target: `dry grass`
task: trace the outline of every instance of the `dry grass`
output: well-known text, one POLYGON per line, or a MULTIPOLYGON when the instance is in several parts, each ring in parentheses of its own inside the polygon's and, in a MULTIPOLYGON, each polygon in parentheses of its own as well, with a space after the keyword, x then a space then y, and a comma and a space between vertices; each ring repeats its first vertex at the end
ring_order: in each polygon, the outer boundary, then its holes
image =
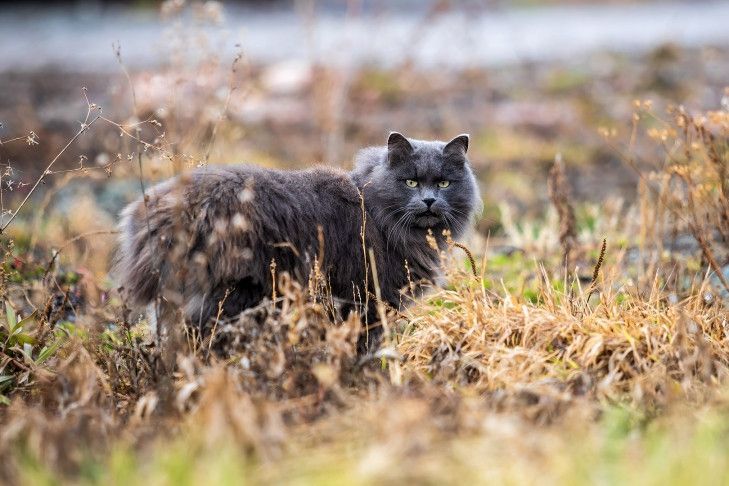
MULTIPOLYGON (((564 274, 564 239, 553 237, 540 263, 496 265, 503 256, 482 245, 483 257, 477 260, 468 246, 454 244, 442 257, 449 283, 400 314, 390 310, 385 317, 389 331, 382 349, 372 356, 356 356, 359 320, 333 321, 323 276, 312 276, 313 285, 300 286, 281 275, 274 298, 232 320, 216 320, 208 337, 189 335, 172 350, 153 346, 144 321, 138 321, 115 295, 104 292, 106 305, 88 305, 89 282, 64 274, 55 263, 34 274, 29 254, 21 265, 10 240, 6 242, 1 289, 5 304, 0 367, 3 394, 0 478, 13 484, 51 476, 102 483, 112 474, 125 474, 129 480, 148 475, 164 484, 177 474, 191 481, 203 480, 208 462, 222 481, 243 473, 262 482, 294 475, 314 481, 330 478, 365 481, 440 479, 448 483, 463 479, 531 482, 541 474, 555 482, 594 477, 571 462, 576 453, 564 433, 581 434, 596 465, 602 465, 605 429, 638 430, 655 423, 660 433, 641 432, 643 453, 652 458, 649 440, 664 441, 680 430, 699 442, 696 419, 677 418, 686 407, 705 411, 717 427, 723 427, 728 359, 726 302, 721 296, 722 283, 712 271, 727 248, 720 234, 708 231, 710 221, 723 221, 722 170, 726 155, 726 137, 726 116, 708 115, 718 124, 696 144, 678 136, 670 163, 643 173, 644 185, 678 174, 694 202, 680 206, 666 183, 646 187, 640 210, 666 220, 623 249, 608 253, 594 241, 571 235, 573 259, 594 270, 585 287, 573 273, 564 274), (649 234, 659 247, 676 234, 693 235, 698 241, 691 251, 650 252, 649 234), (489 461, 487 469, 475 451, 501 459, 489 461), (310 466, 298 461, 298 454, 313 456, 310 466), (548 455, 552 446, 560 452, 557 460, 548 455), (533 442, 523 438, 538 426, 533 442)), ((619 231, 639 233, 628 222, 618 220, 606 236, 619 242, 619 231)), ((621 435, 615 447, 628 457, 627 436, 621 435)), ((699 443, 712 458, 715 443, 699 443)), ((633 478, 633 468, 615 474, 633 478)), ((556 225, 543 231, 564 234, 556 225)))
MULTIPOLYGON (((241 134, 225 115, 231 102, 239 104, 256 89, 246 84, 251 67, 240 57, 232 65, 204 58, 190 65, 179 57, 164 74, 180 90, 155 99, 152 79, 136 79, 132 115, 123 122, 91 115, 99 108, 85 98, 89 115, 78 133, 105 127, 119 143, 119 155, 69 170, 55 168, 53 156, 25 200, 0 199, 0 210, 26 208, 4 215, 0 290, 4 311, 0 328, 0 483, 238 483, 243 477, 253 482, 497 482, 550 484, 635 481, 664 484, 729 478, 726 432, 729 427, 726 386, 729 357, 728 265, 729 261, 729 118, 726 108, 704 114, 677 107, 660 116, 647 103, 639 102, 631 136, 604 131, 609 144, 640 177, 637 203, 585 208, 573 199, 568 182, 569 164, 556 163, 549 179, 553 206, 547 218, 515 221, 505 203, 499 246, 476 235, 467 245, 456 244, 442 256, 448 282, 402 313, 381 309, 388 332, 381 350, 365 357, 355 354, 361 322, 336 318, 321 274, 303 287, 280 275, 273 298, 233 319, 213 319, 206 337, 189 333, 172 347, 156 348, 145 319, 127 307, 106 275, 112 246, 111 224, 89 196, 76 196, 71 218, 53 207, 54 196, 82 177, 130 180, 135 191, 149 180, 217 159, 217 144, 241 134), (196 72, 209 87, 200 100, 187 91, 196 72), (639 137, 649 138, 653 151, 637 150, 639 137), (36 200, 38 193, 54 175, 55 185, 36 200), (588 228, 585 214, 597 222, 588 228)), ((315 117, 331 153, 341 149, 343 108, 336 99, 315 117)), ((4 139, 3 144, 32 143, 34 136, 4 139)), ((340 79, 339 93, 362 88, 340 79)))
POLYGON ((647 298, 632 294, 630 290, 618 292, 611 290, 611 280, 606 280, 607 291, 602 293, 598 305, 587 305, 586 293, 579 293, 577 306, 543 280, 537 304, 528 303, 509 293, 499 298, 489 298, 480 288, 462 287, 437 294, 434 299, 412 310, 398 348, 405 358, 405 367, 431 377, 435 381, 497 399, 497 403, 519 403, 547 418, 577 400, 599 403, 626 402, 653 410, 678 397, 701 400, 708 386, 725 381, 729 361, 724 324, 726 310, 721 306, 706 305, 700 297, 693 296, 675 304, 667 303, 656 286, 647 298))

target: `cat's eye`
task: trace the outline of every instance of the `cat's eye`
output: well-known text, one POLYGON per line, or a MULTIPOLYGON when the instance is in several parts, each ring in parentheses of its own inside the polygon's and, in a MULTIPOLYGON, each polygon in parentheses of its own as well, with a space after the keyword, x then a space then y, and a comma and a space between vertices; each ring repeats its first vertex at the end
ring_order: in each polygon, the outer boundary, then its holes
POLYGON ((445 180, 441 180, 443 181, 438 182, 438 187, 441 188, 445 188, 449 186, 450 185, 450 181, 445 180))
POLYGON ((406 180, 407 187, 409 187, 414 188, 418 186, 418 182, 414 180, 410 179, 406 180))

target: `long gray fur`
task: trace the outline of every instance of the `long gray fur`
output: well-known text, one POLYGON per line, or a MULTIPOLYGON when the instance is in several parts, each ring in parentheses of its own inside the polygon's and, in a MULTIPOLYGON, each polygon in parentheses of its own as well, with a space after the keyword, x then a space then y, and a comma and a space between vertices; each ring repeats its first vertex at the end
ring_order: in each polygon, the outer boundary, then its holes
POLYGON ((305 284, 317 256, 324 257, 319 264, 335 298, 355 306, 364 301, 365 292, 373 290, 372 276, 365 261, 361 235, 363 223, 362 198, 365 206, 365 247, 373 249, 383 301, 398 309, 403 305, 401 290, 411 282, 434 282, 440 269, 438 255, 425 238, 430 231, 441 249, 445 246, 443 230, 450 230, 454 240, 463 236, 480 205, 477 185, 466 156, 468 136, 458 136, 449 143, 408 139, 393 131, 386 146, 363 149, 357 156, 354 170, 349 173, 321 166, 301 171, 270 170, 249 165, 206 167, 161 183, 148 190, 146 198, 131 203, 122 213, 120 243, 115 272, 126 296, 132 305, 147 305, 159 298, 169 307, 181 309, 186 321, 203 325, 217 312, 221 301, 223 315, 233 316, 272 294, 271 261, 275 261, 276 273, 286 272, 294 279, 305 284), (439 187, 440 181, 448 181, 448 187, 439 187))

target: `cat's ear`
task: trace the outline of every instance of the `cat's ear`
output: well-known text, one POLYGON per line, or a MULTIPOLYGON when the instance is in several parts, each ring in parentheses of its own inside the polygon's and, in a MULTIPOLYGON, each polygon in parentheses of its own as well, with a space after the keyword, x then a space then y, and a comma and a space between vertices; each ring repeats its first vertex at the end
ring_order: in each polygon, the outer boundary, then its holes
POLYGON ((468 149, 469 143, 469 134, 461 134, 456 137, 446 144, 443 150, 444 155, 449 156, 458 156, 465 157, 468 149))
POLYGON ((388 139, 388 161, 392 166, 397 164, 409 156, 412 152, 413 148, 409 141, 401 134, 397 132, 390 132, 388 139))

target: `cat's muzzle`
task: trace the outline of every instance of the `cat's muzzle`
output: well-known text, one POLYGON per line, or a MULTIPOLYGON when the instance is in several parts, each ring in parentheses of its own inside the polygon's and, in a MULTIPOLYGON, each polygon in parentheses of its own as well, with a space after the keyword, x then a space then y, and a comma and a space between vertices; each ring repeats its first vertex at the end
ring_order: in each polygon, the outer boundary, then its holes
POLYGON ((441 215, 437 212, 430 210, 428 210, 418 214, 415 219, 415 224, 422 228, 431 228, 441 223, 443 219, 441 215))

